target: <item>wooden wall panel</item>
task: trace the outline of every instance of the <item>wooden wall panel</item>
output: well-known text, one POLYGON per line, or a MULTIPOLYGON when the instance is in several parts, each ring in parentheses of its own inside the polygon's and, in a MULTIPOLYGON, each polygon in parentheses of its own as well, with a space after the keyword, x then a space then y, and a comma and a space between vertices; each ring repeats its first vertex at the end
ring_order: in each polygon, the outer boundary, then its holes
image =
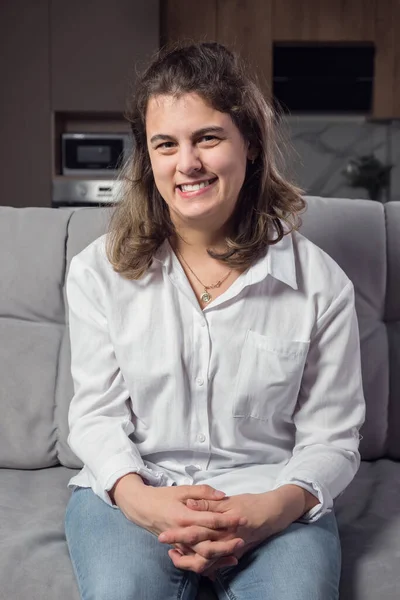
POLYGON ((217 0, 202 0, 200 8, 198 0, 161 0, 160 6, 161 10, 161 43, 162 45, 179 41, 216 41, 216 28, 217 0))
POLYGON ((369 41, 375 42, 376 49, 373 115, 378 118, 400 118, 400 35, 397 30, 400 19, 400 0, 204 0, 200 12, 198 0, 162 0, 162 26, 165 41, 187 38, 198 39, 215 39, 238 49, 249 63, 254 67, 267 94, 272 83, 272 41, 350 42, 369 41))
POLYGON ((399 30, 400 16, 400 2, 397 0, 393 6, 393 17, 391 23, 393 39, 393 51, 394 55, 393 64, 393 74, 392 78, 393 94, 393 114, 400 118, 400 34, 399 30))
POLYGON ((306 1, 290 0, 273 0, 272 20, 273 34, 274 40, 283 41, 373 41, 375 34, 375 5, 378 0, 310 0, 306 1))
POLYGON ((378 2, 376 8, 376 32, 375 41, 376 47, 374 84, 373 113, 376 118, 384 118, 394 114, 394 95, 395 53, 395 25, 392 21, 394 14, 394 5, 398 3, 397 0, 385 0, 385 2, 378 2))
POLYGON ((227 45, 231 48, 238 50, 254 72, 258 75, 260 84, 266 94, 269 94, 272 75, 271 0, 239 0, 203 0, 199 11, 198 0, 165 0, 161 5, 161 43, 166 44, 178 41, 209 41, 214 40, 227 45))
POLYGON ((318 13, 314 10, 309 10, 309 3, 301 2, 297 2, 294 0, 272 0, 272 29, 274 41, 303 41, 315 36, 318 29, 318 13))
POLYGON ((251 71, 256 73, 261 87, 266 95, 270 97, 270 92, 272 77, 272 29, 271 25, 272 7, 272 0, 254 0, 250 3, 246 0, 218 0, 217 7, 217 40, 233 49, 237 50, 248 64, 251 71))
MULTIPOLYGON (((350 40, 357 41, 373 41, 375 38, 375 11, 376 3, 382 0, 342 0, 337 3, 340 7, 340 12, 341 16, 339 21, 341 29, 341 39, 344 41, 350 40)), ((340 34, 338 30, 338 39, 340 34)), ((334 1, 332 4, 336 4, 334 1)))

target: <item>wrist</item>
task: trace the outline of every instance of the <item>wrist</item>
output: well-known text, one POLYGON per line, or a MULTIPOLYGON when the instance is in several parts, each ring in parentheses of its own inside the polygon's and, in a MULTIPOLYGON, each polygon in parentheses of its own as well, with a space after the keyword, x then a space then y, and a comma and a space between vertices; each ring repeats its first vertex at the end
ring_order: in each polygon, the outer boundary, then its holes
POLYGON ((283 503, 284 511, 290 518, 292 523, 293 522, 300 518, 319 503, 319 499, 307 490, 295 484, 287 484, 278 488, 274 491, 283 503))
POLYGON ((136 473, 129 473, 118 480, 114 485, 112 489, 108 492, 115 505, 117 505, 126 518, 141 527, 153 532, 154 508, 154 496, 159 489, 150 485, 146 485, 142 478, 136 473))
POLYGON ((320 501, 318 497, 311 493, 306 490, 302 490, 305 494, 306 498, 306 502, 305 503, 306 507, 304 512, 303 514, 307 513, 308 512, 313 508, 319 504, 320 504, 320 501))
POLYGON ((136 488, 141 489, 145 484, 143 480, 139 474, 135 473, 128 473, 119 478, 114 484, 112 488, 108 492, 110 498, 113 504, 119 506, 118 500, 129 488, 129 493, 134 492, 136 488))

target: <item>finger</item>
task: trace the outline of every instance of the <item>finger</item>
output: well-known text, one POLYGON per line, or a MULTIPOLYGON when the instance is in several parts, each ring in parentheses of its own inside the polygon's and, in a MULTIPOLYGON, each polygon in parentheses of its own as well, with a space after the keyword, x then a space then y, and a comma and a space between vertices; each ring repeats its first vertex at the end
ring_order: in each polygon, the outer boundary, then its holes
POLYGON ((218 570, 222 568, 232 566, 236 566, 239 562, 236 556, 229 556, 228 557, 224 557, 215 562, 211 567, 203 572, 202 575, 209 578, 213 581, 215 581, 218 570))
POLYGON ((180 553, 177 550, 173 549, 168 551, 168 553, 175 567, 184 570, 190 570, 196 573, 201 574, 212 566, 213 562, 205 559, 197 554, 190 555, 190 556, 178 554, 180 553))
POLYGON ((220 508, 220 501, 211 501, 203 499, 196 500, 190 497, 186 502, 186 506, 194 510, 207 511, 213 511, 218 512, 220 508))
POLYGON ((187 527, 192 525, 196 525, 212 529, 222 529, 237 528, 243 519, 240 516, 224 513, 200 511, 193 511, 188 509, 187 513, 180 520, 178 524, 182 527, 187 527))
POLYGON ((184 550, 188 548, 207 559, 218 558, 232 554, 244 547, 244 540, 232 534, 228 538, 211 540, 207 532, 209 531, 213 534, 212 530, 195 527, 190 527, 192 528, 169 530, 159 535, 159 539, 161 538, 162 543, 166 543, 172 545, 184 554, 189 554, 184 550))
POLYGON ((231 541, 233 539, 243 539, 236 535, 234 530, 215 530, 202 527, 193 526, 191 527, 171 529, 161 533, 158 537, 159 542, 177 546, 179 544, 185 545, 192 547, 197 544, 207 541, 216 542, 216 541, 223 542, 231 541))
POLYGON ((206 540, 217 540, 221 534, 219 531, 203 527, 195 526, 190 526, 188 527, 170 529, 163 532, 158 536, 158 540, 162 543, 173 544, 181 543, 190 546, 206 540))
POLYGON ((182 494, 182 499, 186 500, 190 498, 199 499, 220 500, 225 497, 225 493, 210 486, 205 484, 200 485, 180 486, 182 494))
POLYGON ((236 552, 244 547, 245 543, 241 538, 234 538, 231 540, 218 541, 214 542, 208 541, 202 542, 193 546, 192 547, 195 552, 207 560, 212 560, 217 559, 235 554, 236 552))
POLYGON ((180 553, 181 554, 193 554, 194 552, 194 551, 191 547, 184 544, 176 543, 177 544, 172 544, 174 548, 178 550, 180 553))
MULTIPOLYGON (((220 501, 211 501, 203 499, 197 500, 191 498, 186 501, 186 506, 192 510, 203 511, 219 512, 224 513, 228 510, 230 510, 224 500, 220 501)), ((247 524, 247 518, 243 517, 240 517, 239 525, 243 525, 247 524)))

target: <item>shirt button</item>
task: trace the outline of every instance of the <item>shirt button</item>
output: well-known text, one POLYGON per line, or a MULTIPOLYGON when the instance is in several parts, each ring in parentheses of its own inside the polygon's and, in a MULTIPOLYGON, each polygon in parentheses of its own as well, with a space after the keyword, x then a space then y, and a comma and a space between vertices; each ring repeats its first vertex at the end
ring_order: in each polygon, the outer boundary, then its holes
POLYGON ((200 433, 198 436, 198 441, 202 443, 206 440, 206 438, 204 434, 200 433))
POLYGON ((203 319, 200 324, 203 329, 206 325, 205 321, 203 319))
POLYGON ((197 384, 200 386, 202 386, 204 383, 204 379, 202 377, 198 377, 196 380, 197 384))

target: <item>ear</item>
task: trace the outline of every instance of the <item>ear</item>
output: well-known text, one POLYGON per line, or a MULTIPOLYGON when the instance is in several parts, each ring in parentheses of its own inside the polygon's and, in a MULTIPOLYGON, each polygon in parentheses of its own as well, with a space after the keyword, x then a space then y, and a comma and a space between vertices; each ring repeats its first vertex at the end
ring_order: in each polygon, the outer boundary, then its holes
POLYGON ((248 146, 247 155, 247 159, 253 162, 257 157, 258 157, 259 153, 258 149, 252 146, 249 141, 248 146))

